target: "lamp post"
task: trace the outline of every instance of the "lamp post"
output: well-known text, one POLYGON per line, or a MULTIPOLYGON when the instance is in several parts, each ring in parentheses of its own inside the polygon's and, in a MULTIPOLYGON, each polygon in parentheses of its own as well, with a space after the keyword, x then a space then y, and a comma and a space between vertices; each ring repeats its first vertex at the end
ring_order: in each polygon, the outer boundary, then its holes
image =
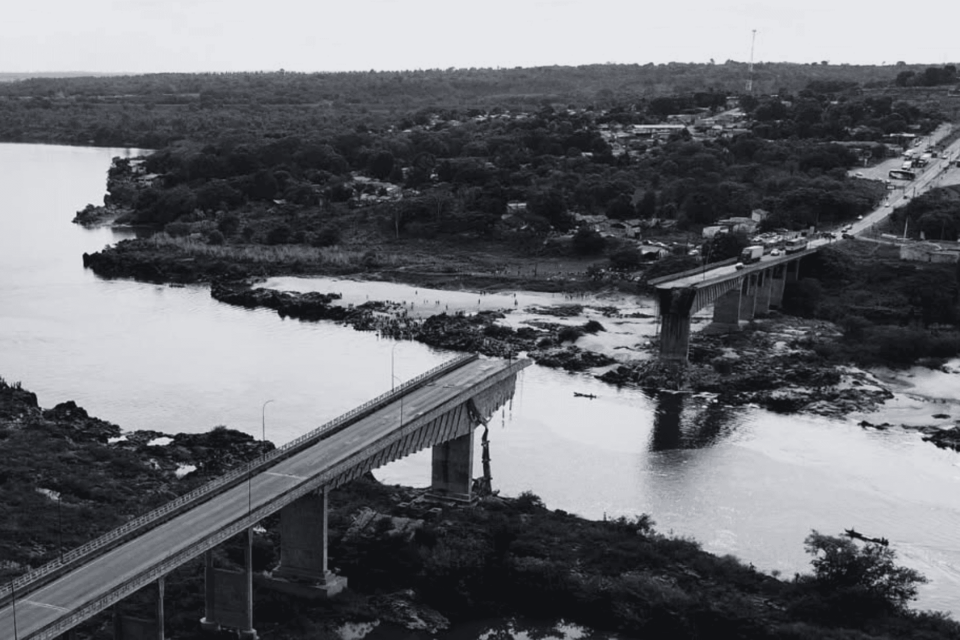
POLYGON ((265 445, 265 407, 270 403, 275 401, 271 399, 264 402, 262 406, 262 428, 261 451, 261 455, 265 456, 266 452, 265 445))
POLYGON ((394 364, 395 360, 394 356, 396 347, 400 344, 398 340, 394 344, 391 349, 391 391, 395 390, 394 381, 396 380, 396 376, 394 374, 394 364))
MULTIPOLYGON (((401 395, 400 398, 400 425, 402 428, 403 422, 403 395, 401 395)), ((394 381, 399 379, 394 376, 393 377, 394 381)))
POLYGON ((59 490, 57 493, 58 519, 58 537, 59 559, 62 564, 63 561, 63 553, 62 530, 62 520, 61 497, 61 493, 59 490))
POLYGON ((16 602, 15 583, 11 579, 11 588, 12 610, 13 625, 14 631, 15 640, 18 640, 19 636, 18 635, 17 621, 16 610, 16 602))

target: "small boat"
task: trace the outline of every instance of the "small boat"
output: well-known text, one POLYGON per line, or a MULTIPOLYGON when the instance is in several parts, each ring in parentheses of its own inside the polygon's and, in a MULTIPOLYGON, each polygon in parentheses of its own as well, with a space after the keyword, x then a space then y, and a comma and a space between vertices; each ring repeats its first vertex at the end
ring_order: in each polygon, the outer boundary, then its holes
POLYGON ((578 392, 574 392, 574 396, 577 397, 581 397, 586 398, 593 399, 597 398, 597 396, 593 394, 587 394, 578 392))

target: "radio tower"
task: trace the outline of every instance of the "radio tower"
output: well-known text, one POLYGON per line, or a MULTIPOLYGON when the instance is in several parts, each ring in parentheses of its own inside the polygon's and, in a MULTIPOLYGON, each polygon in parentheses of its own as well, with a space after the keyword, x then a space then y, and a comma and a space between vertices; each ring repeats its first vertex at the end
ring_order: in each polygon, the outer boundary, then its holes
POLYGON ((752 35, 751 48, 749 69, 748 78, 746 84, 746 92, 752 95, 754 67, 754 47, 755 43, 756 29, 752 29, 752 35))

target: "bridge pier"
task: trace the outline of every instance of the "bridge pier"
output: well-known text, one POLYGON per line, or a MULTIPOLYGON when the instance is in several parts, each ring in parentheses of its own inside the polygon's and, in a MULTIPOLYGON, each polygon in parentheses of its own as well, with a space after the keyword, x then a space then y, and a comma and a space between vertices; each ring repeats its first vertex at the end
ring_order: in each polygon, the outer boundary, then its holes
POLYGON ((316 492, 308 494, 281 509, 281 560, 267 583, 271 588, 308 598, 329 598, 347 587, 347 579, 328 570, 328 489, 322 488, 316 492))
MULTIPOLYGON (((125 615, 115 608, 113 618, 113 634, 115 640, 165 640, 164 617, 164 604, 165 578, 161 576, 157 582, 156 619, 152 620, 125 615)), ((64 637, 71 640, 76 637, 74 630, 70 630, 64 637)))
POLYGON ((252 547, 253 527, 248 527, 244 552, 245 566, 243 571, 234 571, 215 568, 210 550, 205 553, 205 614, 199 623, 204 631, 219 631, 222 626, 236 629, 241 640, 258 640, 258 635, 253 626, 252 565, 252 547))
POLYGON ((755 315, 765 316, 769 311, 771 303, 772 293, 772 269, 767 269, 759 272, 758 277, 758 282, 756 294, 755 315))
POLYGON ((785 288, 787 265, 779 264, 772 269, 770 276, 771 281, 770 304, 771 307, 780 308, 782 305, 783 296, 785 288))
POLYGON ((432 447, 431 487, 428 495, 434 499, 469 503, 473 500, 472 491, 472 477, 474 449, 473 430, 474 425, 470 424, 467 433, 432 447))
POLYGON ((693 289, 670 289, 666 290, 658 290, 658 307, 661 318, 659 339, 660 343, 660 359, 664 361, 684 364, 687 360, 689 345, 691 311, 696 294, 693 289))
POLYGON ((726 333, 740 330, 739 321, 740 320, 741 288, 738 287, 725 293, 717 298, 714 303, 714 307, 713 320, 709 326, 705 327, 704 331, 710 333, 726 333))
POLYGON ((742 292, 740 300, 740 320, 750 321, 754 318, 756 307, 756 296, 758 285, 758 276, 756 271, 747 275, 744 279, 742 285, 742 292))

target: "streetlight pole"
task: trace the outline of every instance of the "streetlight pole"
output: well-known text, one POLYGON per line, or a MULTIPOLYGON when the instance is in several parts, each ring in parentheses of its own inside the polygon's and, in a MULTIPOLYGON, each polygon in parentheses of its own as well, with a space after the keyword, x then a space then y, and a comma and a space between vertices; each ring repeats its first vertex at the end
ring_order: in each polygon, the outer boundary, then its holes
POLYGON ((400 344, 398 340, 394 344, 391 349, 391 391, 395 390, 394 383, 396 377, 394 374, 394 364, 395 360, 394 356, 396 347, 400 344))
MULTIPOLYGON (((401 395, 400 398, 400 425, 402 428, 403 422, 403 395, 401 395)), ((395 375, 394 377, 395 381, 397 379, 395 375)))
POLYGON ((261 451, 261 455, 264 456, 266 452, 265 447, 265 407, 275 400, 271 399, 264 402, 262 406, 262 428, 261 451))
POLYGON ((15 640, 19 639, 18 633, 16 611, 16 602, 15 583, 11 579, 11 587, 12 609, 13 626, 14 630, 15 640))
POLYGON ((59 557, 61 564, 63 561, 63 553, 62 530, 62 520, 61 497, 61 493, 59 490, 57 493, 58 519, 58 539, 59 557))

